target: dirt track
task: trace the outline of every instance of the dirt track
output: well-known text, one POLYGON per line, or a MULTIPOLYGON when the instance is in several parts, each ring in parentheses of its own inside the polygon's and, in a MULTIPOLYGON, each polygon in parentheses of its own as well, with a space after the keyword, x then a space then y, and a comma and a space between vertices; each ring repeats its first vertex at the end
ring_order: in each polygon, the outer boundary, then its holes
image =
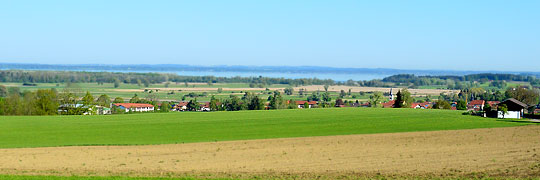
POLYGON ((199 143, 167 145, 128 146, 27 148, 19 149, 0 149, 0 174, 63 174, 92 175, 162 175, 166 174, 220 177, 224 176, 245 177, 254 174, 281 178, 295 176, 311 178, 321 176, 329 179, 381 174, 386 175, 438 176, 471 175, 471 173, 485 173, 492 176, 501 176, 540 177, 540 125, 518 127, 486 129, 423 132, 314 137, 199 143))

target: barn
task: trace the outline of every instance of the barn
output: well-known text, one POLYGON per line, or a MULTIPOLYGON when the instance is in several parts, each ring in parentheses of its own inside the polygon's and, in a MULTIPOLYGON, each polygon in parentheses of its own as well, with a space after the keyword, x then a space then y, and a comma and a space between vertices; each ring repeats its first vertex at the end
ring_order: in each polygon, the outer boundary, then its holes
POLYGON ((508 109, 508 111, 505 115, 502 111, 498 111, 498 118, 509 118, 520 119, 522 118, 524 114, 524 110, 528 107, 528 105, 513 98, 509 98, 498 104, 499 108, 502 105, 506 105, 508 109))

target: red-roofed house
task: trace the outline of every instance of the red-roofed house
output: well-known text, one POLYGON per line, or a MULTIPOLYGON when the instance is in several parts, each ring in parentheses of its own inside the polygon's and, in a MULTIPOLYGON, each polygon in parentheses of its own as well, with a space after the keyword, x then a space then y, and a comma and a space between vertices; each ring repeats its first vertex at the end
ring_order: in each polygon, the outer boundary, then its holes
POLYGON ((499 101, 488 101, 485 103, 489 104, 492 110, 496 110, 498 106, 498 104, 501 102, 499 101))
POLYGON ((383 108, 393 108, 395 101, 396 100, 391 100, 391 101, 384 103, 382 103, 383 108))
POLYGON ((175 104, 173 108, 177 111, 185 111, 187 110, 187 106, 188 102, 180 102, 176 104, 175 104))
POLYGON ((304 107, 307 102, 308 108, 311 108, 317 105, 317 101, 295 101, 295 102, 299 109, 300 108, 306 108, 304 107))
POLYGON ((472 102, 471 100, 467 106, 467 110, 482 111, 485 104, 485 101, 483 100, 472 100, 472 102))
POLYGON ((428 109, 430 107, 431 103, 429 102, 425 102, 423 103, 413 103, 411 104, 411 108, 418 109, 428 109))
POLYGON ((154 106, 150 104, 136 103, 116 103, 113 105, 121 109, 125 109, 126 112, 132 111, 133 112, 141 112, 154 111, 154 106))

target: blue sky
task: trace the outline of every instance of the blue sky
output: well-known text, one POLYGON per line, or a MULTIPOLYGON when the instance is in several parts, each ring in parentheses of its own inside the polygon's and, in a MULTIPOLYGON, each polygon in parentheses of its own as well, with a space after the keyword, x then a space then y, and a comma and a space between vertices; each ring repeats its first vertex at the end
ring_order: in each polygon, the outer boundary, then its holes
POLYGON ((540 71, 540 1, 455 0, 417 1, 361 1, 273 0, 263 1, 205 0, 182 1, 178 0, 142 1, 101 0, 75 1, 45 1, 0 1, 0 62, 65 64, 168 64, 213 65, 275 65, 298 66, 302 65, 344 67, 417 69, 484 70, 540 71))

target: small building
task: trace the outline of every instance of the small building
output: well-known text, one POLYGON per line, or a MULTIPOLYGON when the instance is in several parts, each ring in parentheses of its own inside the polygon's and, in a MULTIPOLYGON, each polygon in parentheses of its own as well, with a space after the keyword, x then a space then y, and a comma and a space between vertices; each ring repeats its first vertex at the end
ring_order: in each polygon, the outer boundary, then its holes
POLYGON ((507 106, 508 110, 506 114, 505 114, 501 111, 496 112, 498 113, 497 117, 500 118, 509 118, 520 119, 522 118, 524 114, 524 110, 528 107, 528 105, 513 98, 509 98, 498 104, 498 106, 505 105, 507 106))
POLYGON ((391 101, 395 100, 394 97, 396 95, 393 94, 393 90, 391 87, 389 94, 389 100, 391 101))
POLYGON ((312 108, 316 106, 317 105, 317 101, 295 101, 295 105, 296 104, 298 108, 305 108, 307 107, 304 107, 307 102, 308 107, 307 108, 312 108))
POLYGON ((490 105, 491 109, 492 110, 496 110, 497 109, 497 105, 501 102, 499 101, 487 101, 486 103, 490 105))
POLYGON ((210 102, 203 102, 200 106, 200 111, 211 111, 210 106, 210 102))
POLYGON ((112 114, 111 108, 102 106, 95 106, 97 116, 98 115, 105 115, 112 114))
POLYGON ((472 102, 471 100, 467 106, 467 110, 472 111, 470 110, 477 111, 483 111, 483 108, 485 104, 485 101, 483 100, 472 100, 472 102))
POLYGON ((187 110, 187 106, 188 102, 180 102, 178 103, 174 105, 173 104, 173 109, 176 111, 185 111, 187 110))
POLYGON ((113 105, 121 109, 124 109, 126 113, 127 112, 145 112, 154 111, 154 106, 150 104, 138 103, 115 103, 113 105))
POLYGON ((385 108, 393 108, 395 103, 395 100, 391 100, 391 101, 383 103, 382 102, 382 107, 385 108))
POLYGON ((431 103, 429 102, 424 102, 422 103, 413 103, 411 104, 411 108, 418 109, 427 109, 431 107, 431 103))

